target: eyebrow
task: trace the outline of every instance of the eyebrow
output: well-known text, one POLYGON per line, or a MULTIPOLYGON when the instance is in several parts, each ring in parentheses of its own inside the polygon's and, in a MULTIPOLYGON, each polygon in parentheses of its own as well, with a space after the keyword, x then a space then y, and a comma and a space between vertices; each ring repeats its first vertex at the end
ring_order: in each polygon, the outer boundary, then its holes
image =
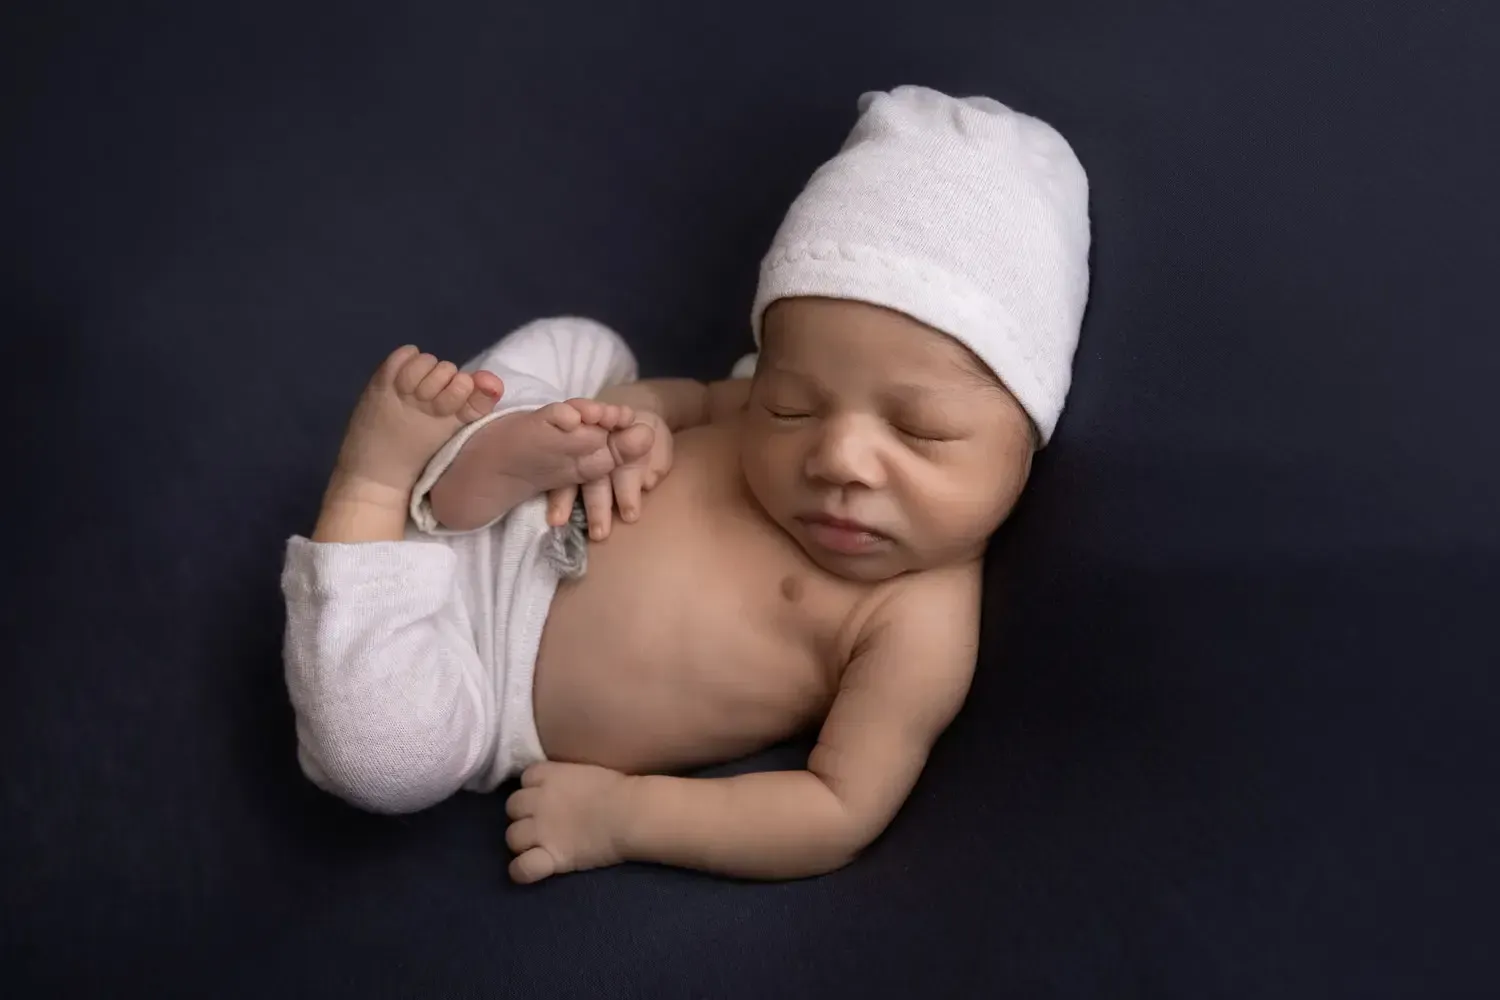
MULTIPOLYGON (((888 399, 907 406, 935 402, 942 403, 967 393, 1000 388, 983 374, 961 365, 958 370, 965 378, 960 382, 939 379, 930 381, 903 381, 894 383, 883 388, 880 394, 888 399)), ((765 368, 768 373, 794 380, 819 392, 827 392, 826 387, 814 376, 774 362, 765 368)))
POLYGON ((767 372, 801 379, 807 381, 811 381, 810 377, 803 373, 790 368, 786 366, 778 361, 773 360, 768 364, 760 366, 767 372))
POLYGON ((982 383, 977 379, 972 382, 955 383, 951 382, 899 382, 885 388, 883 395, 897 402, 908 405, 937 402, 941 404, 975 391, 981 388, 982 383))

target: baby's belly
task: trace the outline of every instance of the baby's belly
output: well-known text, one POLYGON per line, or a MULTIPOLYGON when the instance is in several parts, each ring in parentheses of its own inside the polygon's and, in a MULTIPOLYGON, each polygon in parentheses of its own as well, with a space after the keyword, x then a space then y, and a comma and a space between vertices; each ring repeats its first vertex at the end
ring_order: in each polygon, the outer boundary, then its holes
POLYGON ((828 709, 838 678, 837 632, 850 604, 842 588, 808 579, 816 571, 775 529, 704 497, 680 465, 649 499, 639 523, 617 526, 611 539, 591 548, 587 577, 560 590, 550 612, 539 652, 534 700, 540 740, 549 758, 594 763, 629 772, 677 770, 741 756, 814 725, 828 709))
MULTIPOLYGON (((548 758, 598 764, 631 773, 674 771, 739 757, 800 731, 815 722, 826 708, 827 695, 814 664, 800 669, 773 647, 741 632, 721 632, 722 644, 679 633, 676 648, 666 645, 666 638, 643 629, 625 629, 614 632, 590 631, 552 643, 539 659, 535 701, 539 737, 548 758), (728 644, 747 639, 734 650, 728 644)), ((567 608, 559 623, 570 625, 575 621, 567 608)))

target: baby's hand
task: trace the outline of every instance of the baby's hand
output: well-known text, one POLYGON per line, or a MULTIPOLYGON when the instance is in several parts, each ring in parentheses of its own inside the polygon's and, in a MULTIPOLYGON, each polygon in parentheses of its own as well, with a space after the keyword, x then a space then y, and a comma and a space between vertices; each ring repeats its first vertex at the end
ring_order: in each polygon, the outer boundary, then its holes
MULTIPOLYGON (((649 411, 636 411, 635 422, 648 424, 654 431, 653 445, 646 454, 633 462, 617 467, 610 475, 581 486, 591 539, 597 541, 607 538, 611 530, 613 510, 617 508, 622 519, 630 524, 640 517, 642 493, 652 490, 670 470, 673 462, 673 439, 666 422, 658 415, 649 411)), ((567 523, 579 492, 579 486, 567 486, 549 492, 547 520, 550 525, 559 526, 567 523)))
POLYGON ((522 788, 511 795, 505 805, 511 822, 506 834, 506 843, 516 856, 508 868, 513 881, 530 884, 556 874, 613 865, 623 860, 618 842, 627 808, 628 776, 599 766, 546 761, 528 768, 522 775, 522 788))

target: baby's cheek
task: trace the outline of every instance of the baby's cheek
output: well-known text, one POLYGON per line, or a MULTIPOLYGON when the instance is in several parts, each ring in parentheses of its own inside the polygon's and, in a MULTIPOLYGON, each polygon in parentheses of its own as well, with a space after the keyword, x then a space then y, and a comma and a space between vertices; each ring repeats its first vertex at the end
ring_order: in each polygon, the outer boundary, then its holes
POLYGON ((783 479, 795 476, 801 467, 800 456, 801 451, 796 442, 796 435, 784 434, 767 435, 762 441, 758 453, 758 461, 768 479, 783 479))
POLYGON ((933 519, 946 525, 951 533, 965 536, 988 533, 994 530, 1011 504, 1013 488, 1009 477, 998 477, 993 474, 983 476, 965 475, 946 477, 940 489, 933 492, 931 502, 933 519))
POLYGON ((773 512, 783 497, 796 482, 795 468, 789 460, 782 445, 764 439, 756 440, 752 434, 745 442, 742 467, 747 484, 762 506, 773 512))

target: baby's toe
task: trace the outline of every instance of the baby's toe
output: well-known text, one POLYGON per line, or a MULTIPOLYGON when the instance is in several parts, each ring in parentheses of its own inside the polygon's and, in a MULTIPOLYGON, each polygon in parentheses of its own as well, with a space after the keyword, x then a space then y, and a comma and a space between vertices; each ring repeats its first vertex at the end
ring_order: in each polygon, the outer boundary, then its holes
POLYGON ((567 400, 567 404, 577 411, 584 423, 596 425, 601 423, 609 407, 595 400, 581 397, 567 400))
POLYGON ((501 378, 493 372, 486 370, 479 370, 472 374, 475 388, 479 391, 497 400, 501 397, 504 391, 504 384, 501 378))
POLYGON ((478 372, 473 377, 473 391, 457 412, 458 418, 465 423, 470 423, 492 412, 503 395, 504 385, 498 377, 488 372, 478 372))
POLYGON ((577 429, 583 422, 583 417, 577 408, 570 402, 560 402, 546 405, 537 411, 538 415, 553 427, 563 431, 571 431, 577 429))
POLYGON ((414 345, 405 345, 392 352, 381 364, 377 373, 377 380, 382 381, 386 384, 394 384, 397 377, 408 361, 416 357, 420 352, 419 348, 414 345))
POLYGON ((426 353, 412 355, 401 365, 395 376, 394 384, 397 391, 403 395, 412 395, 438 364, 438 359, 433 355, 426 353))
POLYGON ((433 400, 433 410, 437 415, 446 416, 456 414, 467 402, 475 391, 472 376, 462 372, 455 373, 433 400))
POLYGON ((457 366, 448 361, 437 362, 417 386, 413 394, 417 399, 423 402, 430 402, 436 399, 455 377, 457 373, 457 366))
POLYGON ((599 421, 599 426, 608 430, 616 430, 628 426, 634 422, 634 414, 630 407, 620 404, 605 404, 604 412, 599 421))

